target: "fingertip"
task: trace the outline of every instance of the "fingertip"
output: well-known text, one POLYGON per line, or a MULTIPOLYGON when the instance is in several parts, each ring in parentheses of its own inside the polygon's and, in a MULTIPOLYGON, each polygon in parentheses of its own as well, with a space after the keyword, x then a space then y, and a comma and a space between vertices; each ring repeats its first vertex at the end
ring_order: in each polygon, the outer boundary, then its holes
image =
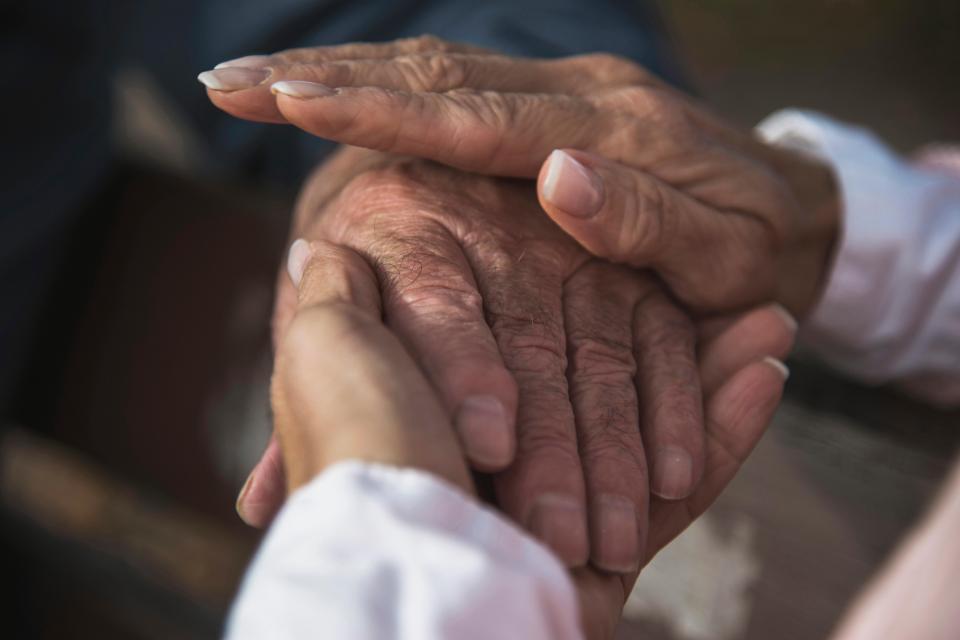
POLYGON ((514 458, 516 445, 514 422, 514 417, 498 397, 490 395, 474 395, 467 398, 461 403, 454 420, 465 454, 475 468, 482 471, 498 471, 508 466, 514 458))
POLYGON ((243 522, 254 528, 264 528, 268 526, 280 508, 286 494, 285 477, 279 445, 276 438, 272 438, 261 458, 251 472, 238 495, 235 505, 235 510, 243 522))
POLYGON ((790 372, 785 363, 778 359, 767 355, 762 361, 765 364, 773 368, 782 378, 785 383, 790 378, 790 372))
POLYGON ((629 574, 638 570, 641 551, 643 547, 636 509, 632 500, 620 495, 602 494, 591 500, 590 508, 591 512, 590 523, 591 563, 601 570, 613 573, 629 574))
POLYGON ((528 529, 542 542, 552 550, 567 567, 576 567, 585 565, 589 556, 589 545, 585 511, 580 501, 568 495, 549 493, 538 496, 531 509, 528 519, 528 529))
POLYGON ((291 281, 295 287, 299 288, 306 266, 312 255, 312 250, 309 242, 302 238, 299 238, 292 243, 288 252, 286 267, 291 281))
POLYGON ((676 446, 669 445, 661 447, 655 452, 652 463, 651 476, 651 492, 665 500, 679 500, 687 498, 693 491, 696 481, 694 459, 686 449, 676 446))
POLYGON ((579 219, 589 219, 601 210, 604 199, 604 185, 599 175, 568 152, 562 149, 555 149, 543 164, 538 180, 538 192, 542 203, 552 217, 559 215, 569 216, 579 219))

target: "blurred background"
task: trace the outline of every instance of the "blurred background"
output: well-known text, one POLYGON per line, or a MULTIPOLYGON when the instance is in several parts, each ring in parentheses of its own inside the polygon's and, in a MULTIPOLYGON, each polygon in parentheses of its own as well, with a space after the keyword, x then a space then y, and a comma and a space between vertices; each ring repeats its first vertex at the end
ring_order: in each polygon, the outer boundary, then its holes
MULTIPOLYGON (((210 107, 192 76, 222 59, 203 46, 186 82, 166 83, 171 61, 184 57, 201 30, 255 9, 256 3, 167 3, 153 15, 93 20, 109 36, 87 39, 72 28, 69 5, 27 9, 6 1, 2 39, 15 79, 43 77, 41 89, 9 93, 23 100, 5 108, 0 237, 5 272, 23 272, 3 293, 6 363, 27 362, 12 375, 0 450, 0 538, 14 638, 215 638, 257 538, 233 513, 233 500, 268 436, 269 315, 298 174, 325 151, 319 144, 291 140, 292 132, 227 122, 210 107), (75 87, 77 75, 62 72, 66 64, 95 66, 120 54, 102 41, 120 40, 139 54, 111 67, 101 86, 75 87), (69 136, 68 122, 106 100, 111 108, 105 134, 93 140, 69 136), (37 178, 30 163, 50 138, 58 152, 44 181, 37 178), (37 24, 56 46, 22 45, 37 24), (99 166, 100 174, 68 199, 58 197, 99 166), (32 239, 20 254, 8 249, 12 232, 32 239), (67 225, 50 223, 43 212, 69 209, 67 225), (13 312, 32 305, 39 310, 17 325, 13 312), (278 143, 252 145, 266 134, 278 143)), ((852 597, 928 503, 958 449, 960 416, 918 405, 886 389, 869 389, 841 379, 800 354, 789 363, 793 374, 775 424, 737 479, 713 508, 646 570, 629 602, 618 637, 671 640, 824 638, 852 597)), ((654 22, 672 48, 673 73, 719 113, 747 128, 784 105, 811 108, 872 128, 904 154, 933 141, 960 141, 960 4, 953 0, 814 0, 771 2, 674 0, 644 7, 643 18, 654 22)), ((362 3, 377 23, 368 37, 394 37, 382 27, 389 3, 362 3)), ((231 55, 283 48, 284 24, 273 35, 231 55)), ((317 20, 340 19, 318 11, 317 20)))

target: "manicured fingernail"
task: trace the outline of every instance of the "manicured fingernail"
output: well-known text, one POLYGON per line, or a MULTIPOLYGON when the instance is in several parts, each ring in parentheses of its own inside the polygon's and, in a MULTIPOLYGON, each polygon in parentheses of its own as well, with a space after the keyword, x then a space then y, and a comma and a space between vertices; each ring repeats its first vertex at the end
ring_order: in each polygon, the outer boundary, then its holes
POLYGON ((639 559, 639 542, 636 512, 633 502, 624 496, 609 494, 603 494, 591 501, 590 537, 592 546, 591 559, 592 563, 602 570, 618 573, 629 573, 638 569, 639 559))
POLYGON ((668 446, 659 449, 656 453, 654 460, 652 474, 652 492, 662 498, 669 500, 675 500, 687 497, 692 490, 693 478, 693 466, 691 457, 683 448, 668 446))
POLYGON ((307 263, 312 253, 311 247, 309 242, 303 239, 298 239, 292 243, 288 253, 287 266, 288 275, 295 287, 299 287, 307 263))
POLYGON ((297 81, 280 81, 271 85, 271 92, 275 94, 281 94, 292 97, 302 99, 306 99, 320 97, 327 97, 336 95, 336 91, 328 86, 319 83, 306 81, 297 81))
POLYGON ((255 69, 268 66, 271 60, 270 56, 262 55, 249 55, 233 59, 217 64, 214 68, 215 71, 224 68, 239 67, 255 69))
POLYGON ((219 91, 234 91, 252 88, 263 83, 272 73, 267 69, 258 69, 231 67, 201 72, 198 76, 198 80, 208 88, 219 91))
POLYGON ((790 374, 789 368, 781 361, 775 358, 768 356, 763 359, 763 361, 778 371, 782 376, 785 382, 789 378, 790 374))
POLYGON ((586 562, 589 549, 584 510, 579 501, 569 496, 558 494, 545 494, 536 499, 528 519, 528 528, 538 538, 555 552, 567 567, 580 566, 586 562))
POLYGON ((545 200, 565 213, 574 217, 587 218, 596 214, 600 209, 604 199, 602 182, 597 174, 579 162, 569 154, 561 150, 554 150, 547 160, 547 167, 542 186, 542 195, 545 200))
POLYGON ((775 312, 781 317, 789 328, 791 332, 795 333, 797 331, 798 325, 797 321, 791 313, 786 308, 779 304, 774 304, 772 307, 775 312))
POLYGON ((455 418, 455 423, 468 458, 473 462, 491 469, 499 469, 508 465, 512 460, 514 452, 514 441, 510 418, 502 402, 497 397, 486 395, 467 397, 461 404, 455 418))
POLYGON ((245 512, 245 500, 253 483, 255 473, 255 469, 248 476, 238 495, 235 505, 235 509, 239 517, 246 523, 251 524, 245 512))

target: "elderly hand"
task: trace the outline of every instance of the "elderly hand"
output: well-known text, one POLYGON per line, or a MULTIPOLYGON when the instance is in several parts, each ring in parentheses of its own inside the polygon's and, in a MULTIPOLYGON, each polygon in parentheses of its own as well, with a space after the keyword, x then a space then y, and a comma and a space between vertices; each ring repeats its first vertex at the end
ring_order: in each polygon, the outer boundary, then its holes
POLYGON ((344 143, 428 158, 466 170, 505 176, 539 177, 540 200, 549 215, 593 254, 630 265, 655 268, 679 298, 694 310, 719 312, 776 298, 797 315, 806 312, 816 299, 836 232, 838 209, 837 187, 828 168, 792 151, 771 147, 728 125, 631 62, 608 55, 589 55, 556 60, 513 59, 429 37, 380 45, 349 45, 297 50, 236 60, 200 76, 214 104, 239 117, 271 122, 288 122, 314 134, 344 143))
MULTIPOLYGON (((533 189, 526 184, 467 175, 427 163, 390 158, 346 148, 311 179, 298 207, 295 235, 348 247, 364 257, 378 277, 383 319, 407 347, 439 393, 474 467, 489 471, 507 468, 493 478, 499 507, 549 545, 571 567, 591 562, 607 571, 635 571, 642 558, 650 492, 668 499, 687 498, 702 476, 705 445, 694 327, 649 275, 594 260, 537 211, 533 189)), ((295 283, 304 269, 327 258, 324 249, 298 241, 291 252, 291 278, 282 277, 276 319, 277 334, 283 334, 295 307, 295 283)), ((241 511, 255 525, 267 520, 277 506, 279 492, 255 479, 241 499, 241 511)), ((276 448, 260 466, 276 472, 276 448)))
MULTIPOLYGON (((299 267, 297 308, 280 340, 272 389, 272 402, 290 490, 302 485, 325 468, 341 460, 358 459, 429 471, 471 493, 473 489, 448 417, 437 396, 399 342, 381 324, 380 292, 375 274, 362 256, 348 249, 319 241, 312 243, 308 259, 299 267)), ((793 329, 775 309, 767 307, 734 319, 702 323, 698 331, 702 339, 699 368, 706 396, 706 452, 704 481, 688 499, 675 503, 654 498, 650 506, 649 537, 641 553, 643 564, 709 506, 732 477, 763 432, 779 400, 784 380, 780 367, 765 356, 789 347, 793 329)), ((586 635, 590 638, 610 638, 637 574, 617 575, 586 567, 574 571, 586 635)))

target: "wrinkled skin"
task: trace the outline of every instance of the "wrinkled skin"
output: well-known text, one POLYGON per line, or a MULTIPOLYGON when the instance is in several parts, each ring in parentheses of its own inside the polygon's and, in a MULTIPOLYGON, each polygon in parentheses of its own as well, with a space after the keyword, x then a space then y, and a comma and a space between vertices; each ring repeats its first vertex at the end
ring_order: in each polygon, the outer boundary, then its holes
MULTIPOLYGON (((381 324, 380 286, 371 266, 357 253, 342 246, 315 241, 299 282, 296 314, 280 338, 272 390, 272 403, 290 488, 297 488, 337 461, 358 459, 423 469, 469 493, 474 491, 445 410, 410 356, 381 324)), ((681 531, 709 505, 734 474, 763 431, 778 402, 784 380, 778 368, 759 358, 790 348, 791 329, 781 314, 769 306, 732 319, 702 323, 698 331, 702 340, 699 368, 705 391, 707 454, 704 481, 691 497, 681 502, 651 501, 650 537, 643 555, 644 562, 681 531)), ((588 566, 574 571, 587 638, 611 638, 625 598, 637 574, 615 575, 588 566)))
POLYGON ((347 144, 432 159, 465 170, 503 176, 536 178, 552 149, 567 149, 603 181, 604 206, 587 221, 570 215, 540 193, 545 212, 595 255, 634 266, 655 268, 677 297, 695 311, 725 311, 777 299, 798 316, 807 311, 816 298, 836 232, 840 196, 829 168, 793 151, 771 146, 728 124, 631 61, 602 53, 552 60, 513 58, 428 37, 379 45, 348 45, 299 49, 231 62, 232 68, 215 72, 253 78, 207 93, 216 105, 235 116, 259 121, 291 123, 315 135, 347 144), (333 90, 322 96, 270 94, 273 83, 290 80, 320 83, 333 90))
MULTIPOLYGON (((594 260, 537 211, 530 185, 465 175, 427 163, 393 160, 348 148, 312 178, 298 208, 295 235, 349 247, 365 257, 379 278, 383 317, 420 364, 454 417, 467 396, 497 396, 516 418, 516 460, 494 479, 498 505, 545 542, 570 566, 581 566, 589 560, 610 571, 629 572, 638 568, 645 542, 649 498, 648 461, 656 468, 658 452, 689 451, 689 475, 683 488, 665 483, 654 491, 676 499, 688 496, 702 473, 704 435, 694 327, 651 276, 594 260)), ((294 290, 287 276, 281 276, 275 327, 282 334, 294 307, 294 290)))

